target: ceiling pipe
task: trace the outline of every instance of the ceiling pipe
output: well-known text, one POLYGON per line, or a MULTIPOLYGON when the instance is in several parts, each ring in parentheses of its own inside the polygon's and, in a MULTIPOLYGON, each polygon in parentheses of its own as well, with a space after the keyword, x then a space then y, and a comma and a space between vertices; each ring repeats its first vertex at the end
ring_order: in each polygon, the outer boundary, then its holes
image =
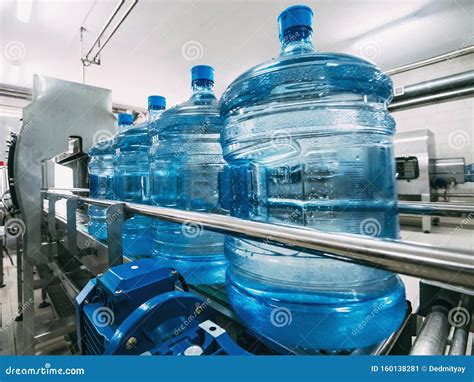
POLYGON ((474 70, 468 71, 452 75, 418 83, 411 85, 399 87, 395 88, 395 95, 394 100, 399 100, 408 98, 412 98, 415 96, 419 96, 437 93, 446 90, 456 90, 464 86, 469 86, 474 84, 474 70))
MULTIPOLYGON (((86 53, 85 60, 89 62, 89 56, 98 43, 113 20, 117 14, 124 4, 126 0, 121 0, 120 2, 114 10, 99 34, 95 40, 87 54, 86 53)), ((86 29, 84 28, 86 27, 82 26, 80 27, 86 29)))
POLYGON ((474 45, 472 45, 467 47, 457 50, 436 56, 426 59, 412 63, 385 71, 385 73, 389 75, 393 75, 397 74, 418 68, 445 61, 458 57, 464 56, 465 55, 474 53, 474 45))
MULTIPOLYGON (((0 97, 13 98, 28 101, 32 101, 32 90, 29 88, 25 88, 12 85, 4 84, 0 83, 0 97)), ((125 112, 130 110, 136 114, 145 113, 147 112, 147 109, 123 104, 113 103, 112 107, 113 113, 125 112)))
POLYGON ((134 0, 133 2, 119 21, 115 27, 102 45, 97 52, 92 60, 94 63, 101 52, 105 47, 121 25, 125 20, 136 5, 138 2, 138 0, 134 0))
POLYGON ((393 102, 389 106, 388 104, 388 109, 392 112, 412 107, 415 107, 439 102, 443 102, 461 98, 469 97, 474 95, 474 87, 471 87, 463 89, 457 90, 444 92, 431 95, 407 99, 393 102))
POLYGON ((406 108, 418 106, 438 102, 442 102, 460 98, 469 97, 474 94, 474 70, 468 71, 419 83, 406 86, 399 87, 394 90, 395 95, 392 101, 388 107, 390 111, 394 111, 406 108))

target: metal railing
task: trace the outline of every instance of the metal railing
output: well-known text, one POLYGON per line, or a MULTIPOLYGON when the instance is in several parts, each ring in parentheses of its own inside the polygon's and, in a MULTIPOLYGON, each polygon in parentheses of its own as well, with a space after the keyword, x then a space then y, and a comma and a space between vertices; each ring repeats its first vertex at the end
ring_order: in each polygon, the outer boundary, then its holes
MULTIPOLYGON (((75 219, 71 219, 75 214, 78 204, 96 205, 107 208, 107 218, 109 265, 120 263, 122 257, 121 238, 121 224, 128 215, 139 214, 171 222, 192 225, 205 229, 225 234, 230 234, 260 241, 280 244, 307 252, 332 258, 385 269, 402 274, 474 289, 474 253, 457 249, 447 249, 406 242, 355 235, 330 233, 300 227, 279 225, 246 220, 228 216, 179 210, 175 209, 75 196, 45 191, 48 197, 68 199, 68 226, 75 230, 75 219)), ((452 211, 459 213, 458 205, 452 211)))

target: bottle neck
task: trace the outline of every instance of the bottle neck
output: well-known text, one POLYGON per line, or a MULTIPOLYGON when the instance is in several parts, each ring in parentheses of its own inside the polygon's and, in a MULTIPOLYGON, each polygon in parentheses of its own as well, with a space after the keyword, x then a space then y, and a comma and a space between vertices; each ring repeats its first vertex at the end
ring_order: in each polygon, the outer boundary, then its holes
POLYGON ((310 53, 314 52, 315 50, 312 43, 312 28, 305 26, 294 26, 285 30, 284 35, 280 37, 281 47, 280 55, 288 55, 310 53))
POLYGON ((149 108, 148 110, 147 117, 147 121, 150 123, 154 121, 159 118, 159 117, 162 113, 164 110, 164 108, 149 108))
POLYGON ((206 95, 210 95, 214 96, 214 82, 210 80, 200 79, 192 81, 192 91, 193 97, 197 96, 206 95))

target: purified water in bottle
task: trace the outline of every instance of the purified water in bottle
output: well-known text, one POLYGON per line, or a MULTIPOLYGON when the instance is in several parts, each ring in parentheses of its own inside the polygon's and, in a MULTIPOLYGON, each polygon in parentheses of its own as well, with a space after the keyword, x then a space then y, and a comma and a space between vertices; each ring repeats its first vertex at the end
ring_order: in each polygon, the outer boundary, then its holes
MULTIPOLYGON (((113 162, 115 150, 114 147, 114 139, 100 141, 92 147, 89 152, 90 160, 88 165, 89 173, 89 193, 91 198, 102 199, 113 199, 113 183, 114 167, 113 162)), ((106 208, 90 205, 88 208, 89 221, 88 228, 89 233, 94 237, 100 240, 107 240, 106 208)))
MULTIPOLYGON (((115 172, 114 176, 116 200, 134 203, 149 204, 149 151, 151 144, 151 137, 148 129, 150 123, 156 119, 165 107, 165 98, 160 96, 149 96, 148 118, 146 122, 133 126, 133 116, 129 114, 119 114, 119 132, 116 138, 115 172)), ((151 257, 152 249, 152 234, 151 230, 152 218, 140 215, 135 215, 123 223, 122 230, 122 242, 124 255, 133 258, 151 257)))
MULTIPOLYGON (((223 199, 230 209, 232 216, 277 224, 301 226, 324 231, 392 238, 398 238, 398 222, 392 142, 395 124, 386 107, 392 96, 392 81, 373 64, 351 55, 315 52, 312 43, 312 12, 306 5, 287 8, 279 17, 281 52, 279 57, 250 69, 239 77, 228 87, 221 100, 225 125, 221 139, 224 157, 228 164, 224 178, 230 196, 223 199)), ((401 325, 406 311, 404 286, 395 274, 382 270, 344 262, 267 243, 226 236, 225 252, 228 259, 227 290, 230 301, 238 315, 252 328, 286 346, 297 349, 338 351, 372 346, 386 338, 401 325)))
MULTIPOLYGON (((201 65, 192 68, 192 84, 193 94, 189 100, 164 112, 151 128, 153 139, 150 170, 152 203, 158 206, 212 213, 224 213, 218 202, 218 174, 222 169, 224 163, 219 138, 223 124, 220 116, 218 104, 213 90, 214 80, 214 72, 212 67, 201 65)), ((179 224, 162 221, 155 219, 153 233, 154 239, 153 256, 160 259, 160 264, 174 268, 183 274, 189 284, 214 284, 223 283, 225 278, 226 261, 223 252, 223 235, 204 230, 201 226, 189 223, 179 224)))

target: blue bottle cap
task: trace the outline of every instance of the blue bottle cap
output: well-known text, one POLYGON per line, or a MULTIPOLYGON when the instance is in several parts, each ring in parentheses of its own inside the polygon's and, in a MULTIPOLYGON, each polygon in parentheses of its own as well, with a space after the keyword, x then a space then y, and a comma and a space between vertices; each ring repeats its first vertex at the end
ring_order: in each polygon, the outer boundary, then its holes
POLYGON ((134 120, 134 118, 132 114, 123 113, 119 113, 118 116, 118 124, 120 125, 124 125, 122 124, 128 125, 133 124, 134 120))
POLYGON ((193 84, 195 80, 209 80, 213 82, 214 82, 214 70, 211 66, 205 65, 198 65, 194 66, 191 70, 192 80, 193 84))
POLYGON ((313 14, 311 8, 305 5, 296 5, 290 7, 286 9, 280 14, 278 18, 280 39, 282 39, 286 30, 292 27, 297 26, 305 26, 311 28, 312 24, 312 20, 313 14))
POLYGON ((157 95, 150 95, 148 98, 148 108, 151 109, 165 109, 166 107, 166 101, 165 97, 157 95))

